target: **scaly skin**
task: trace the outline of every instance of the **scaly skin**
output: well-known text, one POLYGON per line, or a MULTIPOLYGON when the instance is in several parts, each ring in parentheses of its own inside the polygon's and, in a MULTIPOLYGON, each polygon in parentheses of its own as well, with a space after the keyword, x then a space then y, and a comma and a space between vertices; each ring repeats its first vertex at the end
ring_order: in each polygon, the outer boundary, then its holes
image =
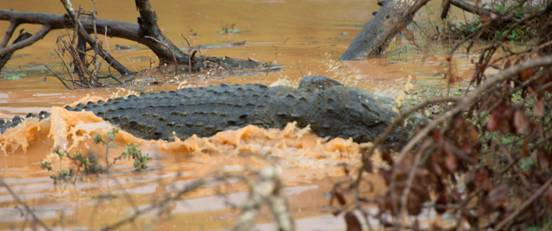
MULTIPOLYGON (((325 77, 305 77, 297 89, 283 86, 271 87, 255 84, 233 85, 224 85, 185 89, 169 92, 149 93, 139 96, 111 99, 106 102, 88 103, 66 108, 70 110, 77 111, 83 110, 90 111, 136 136, 147 139, 156 139, 173 140, 174 134, 182 140, 195 134, 201 137, 211 136, 220 131, 241 127, 251 124, 266 128, 283 128, 287 123, 295 121, 302 127, 310 125, 312 130, 320 136, 352 138, 356 141, 370 141, 383 131, 395 114, 390 109, 391 102, 358 89, 341 85, 340 83, 325 77)), ((5 126, 14 126, 18 122, 12 121, 5 126)))

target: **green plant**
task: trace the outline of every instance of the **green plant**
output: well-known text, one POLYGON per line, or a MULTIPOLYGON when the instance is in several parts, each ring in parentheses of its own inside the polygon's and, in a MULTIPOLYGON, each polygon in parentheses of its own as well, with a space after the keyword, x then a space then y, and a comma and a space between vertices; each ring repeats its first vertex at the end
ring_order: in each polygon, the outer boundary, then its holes
POLYGON ((75 173, 73 169, 63 169, 58 171, 57 170, 56 174, 50 176, 50 177, 54 182, 54 184, 57 184, 61 182, 68 182, 75 178, 75 173))
POLYGON ((133 159, 134 161, 133 165, 136 171, 141 171, 147 169, 147 162, 152 159, 148 155, 143 153, 136 145, 132 144, 126 146, 124 151, 120 156, 116 158, 116 160, 127 159, 133 159))
POLYGON ((113 141, 114 143, 115 138, 119 131, 117 128, 114 128, 106 134, 107 138, 107 140, 105 140, 99 135, 94 136, 94 138, 93 139, 96 144, 104 144, 105 146, 105 161, 106 167, 108 170, 110 165, 109 156, 109 149, 114 146, 113 141))
POLYGON ((54 172, 50 177, 54 180, 54 183, 65 182, 72 180, 76 180, 82 174, 86 175, 95 174, 100 174, 109 171, 110 167, 120 160, 125 159, 130 159, 134 160, 133 166, 136 171, 139 171, 147 169, 147 164, 151 157, 141 151, 137 145, 131 144, 127 145, 122 153, 111 162, 108 155, 110 148, 115 146, 114 141, 119 129, 114 129, 106 134, 106 140, 99 135, 93 136, 93 141, 97 144, 101 144, 105 145, 105 165, 102 167, 97 154, 91 152, 85 155, 79 152, 72 153, 59 149, 54 150, 53 155, 59 161, 57 170, 54 170, 53 163, 49 160, 43 160, 40 164, 41 168, 49 172, 54 172), (64 162, 69 161, 70 167, 64 166, 64 162))
POLYGON ((89 174, 97 174, 103 172, 105 169, 100 165, 97 157, 95 154, 91 153, 87 155, 82 155, 81 153, 77 153, 71 156, 70 157, 73 162, 74 162, 78 169, 83 169, 84 173, 88 175, 89 174))

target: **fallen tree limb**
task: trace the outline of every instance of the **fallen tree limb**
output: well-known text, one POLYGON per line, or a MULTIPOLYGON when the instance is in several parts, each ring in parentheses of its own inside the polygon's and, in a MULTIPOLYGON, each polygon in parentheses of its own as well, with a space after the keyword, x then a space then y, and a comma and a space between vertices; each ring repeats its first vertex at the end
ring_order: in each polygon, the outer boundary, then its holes
MULTIPOLYGON (((95 18, 89 15, 84 15, 78 18, 79 25, 77 26, 83 30, 78 34, 87 33, 95 33, 104 35, 110 37, 115 37, 130 40, 141 44, 147 47, 158 57, 160 65, 166 64, 175 63, 186 71, 199 71, 205 69, 231 70, 240 69, 254 69, 264 71, 270 71, 279 70, 279 66, 266 63, 260 63, 249 59, 245 60, 225 57, 221 58, 213 57, 197 57, 186 53, 177 48, 169 39, 162 34, 157 22, 157 17, 148 0, 136 0, 135 3, 140 15, 136 24, 118 21, 114 21, 95 18)), ((0 10, 0 21, 10 21, 10 26, 6 32, 1 44, 7 43, 11 37, 15 28, 22 24, 30 24, 41 25, 50 30, 67 29, 75 29, 74 18, 68 15, 60 15, 44 13, 26 12, 20 12, 12 10, 0 10)), ((103 54, 100 48, 98 54, 105 58, 110 59, 107 54, 103 54)), ((128 72, 121 68, 116 68, 123 75, 128 72)), ((88 43, 94 43, 94 41, 84 36, 88 43)), ((0 51, 0 55, 5 54, 8 50, 0 51)), ((112 65, 114 61, 106 61, 112 65)), ((20 46, 15 48, 24 48, 20 46)))
POLYGON ((18 23, 10 22, 9 26, 6 31, 5 34, 5 35, 1 43, 0 42, 0 47, 5 47, 8 43, 14 32, 18 25, 18 23))
MULTIPOLYGON (((94 31, 94 22, 98 33, 107 35, 108 36, 121 38, 137 42, 144 45, 154 52, 158 56, 160 60, 170 60, 167 58, 172 57, 172 53, 164 47, 162 47, 156 42, 150 39, 143 37, 144 34, 139 25, 125 22, 97 19, 94 21, 92 17, 85 15, 78 19, 86 32, 90 33, 94 31)), ((0 10, 0 20, 8 21, 12 22, 12 25, 29 24, 33 24, 48 25, 51 30, 64 29, 71 29, 73 26, 72 19, 66 16, 45 13, 25 12, 20 12, 12 10, 0 10)), ((4 53, 0 52, 0 56, 4 53)))
POLYGON ((451 4, 465 11, 481 16, 490 16, 493 14, 497 14, 498 16, 498 13, 492 10, 477 6, 477 5, 469 3, 465 1, 461 0, 449 0, 451 4))
POLYGON ((2 56, 6 54, 12 53, 17 50, 24 48, 33 44, 37 41, 41 39, 50 31, 51 31, 51 27, 47 25, 44 25, 40 30, 30 37, 19 42, 17 42, 11 45, 6 47, 0 48, 0 56, 2 56))
POLYGON ((469 3, 465 1, 461 0, 445 0, 443 3, 443 9, 441 15, 441 19, 445 19, 448 15, 449 9, 450 9, 450 5, 453 5, 467 12, 477 15, 482 16, 489 17, 494 14, 498 16, 499 13, 493 10, 480 7, 475 4, 469 3))
POLYGON ((355 38, 344 54, 341 56, 341 60, 347 60, 364 59, 373 56, 377 56, 381 54, 395 35, 405 28, 412 20, 416 12, 430 0, 388 0, 383 3, 382 7, 377 13, 373 19, 363 26, 363 29, 355 38))
POLYGON ((157 23, 157 17, 155 12, 152 8, 148 0, 136 0, 135 3, 140 15, 138 19, 139 30, 141 37, 147 39, 152 44, 148 47, 154 51, 158 57, 163 58, 160 63, 168 63, 176 59, 180 63, 188 63, 192 57, 183 52, 168 39, 162 34, 157 23), (153 49, 150 47, 156 47, 153 49))
MULTIPOLYGON (((0 71, 4 66, 11 58, 14 52, 8 52, 10 53, 5 53, 5 54, 0 56, 0 71)), ((29 33, 24 31, 21 31, 21 32, 18 36, 14 41, 13 44, 15 44, 32 37, 32 34, 29 33)), ((11 36, 10 34, 9 36, 11 36)))
MULTIPOLYGON (((9 21, 16 26, 22 24, 30 24, 49 25, 52 30, 72 28, 71 23, 71 19, 63 15, 58 15, 46 13, 28 12, 21 12, 13 10, 0 10, 0 20, 9 21)), ((125 22, 108 20, 96 19, 95 22, 99 34, 107 34, 108 36, 122 38, 142 43, 139 34, 139 25, 125 22)), ((82 16, 79 20, 87 32, 92 32, 94 27, 93 19, 89 16, 82 16)))

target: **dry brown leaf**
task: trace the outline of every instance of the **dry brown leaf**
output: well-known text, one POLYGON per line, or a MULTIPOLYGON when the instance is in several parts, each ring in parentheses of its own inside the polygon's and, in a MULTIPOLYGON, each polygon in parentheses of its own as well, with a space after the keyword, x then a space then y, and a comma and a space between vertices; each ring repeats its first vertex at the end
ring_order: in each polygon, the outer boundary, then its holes
POLYGON ((530 126, 530 123, 527 117, 524 113, 524 112, 520 110, 516 110, 515 114, 514 115, 514 125, 518 134, 525 134, 528 130, 530 126))
POLYGON ((416 194, 412 193, 411 192, 408 196, 407 206, 407 210, 410 215, 419 215, 422 211, 422 200, 416 194))
POLYGON ((488 169, 483 168, 476 171, 474 175, 474 182, 476 187, 481 188, 488 190, 491 188, 490 173, 488 169))
POLYGON ((490 191, 487 197, 487 203, 493 208, 497 208, 503 206, 506 201, 508 197, 509 189, 510 188, 506 185, 504 184, 497 187, 490 191))
POLYGON ((543 197, 544 195, 545 201, 550 205, 548 206, 552 206, 552 188, 550 185, 547 190, 544 194, 543 197))
POLYGON ((344 217, 346 223, 347 231, 362 231, 362 226, 360 222, 355 214, 349 211, 349 212, 346 213, 344 217))
POLYGON ((551 159, 551 155, 546 153, 542 151, 539 151, 537 154, 537 162, 541 169, 546 170, 551 168, 549 167, 552 167, 550 164, 551 159))
POLYGON ((532 68, 528 68, 523 70, 522 70, 520 74, 520 80, 524 82, 528 80, 535 74, 535 70, 532 68))
POLYGON ((449 171, 453 173, 457 170, 458 166, 458 160, 455 155, 448 154, 446 160, 446 165, 449 171))
POLYGON ((435 203, 437 206, 435 209, 437 213, 441 215, 442 214, 447 211, 446 207, 445 207, 448 203, 448 199, 447 194, 448 193, 444 192, 440 194, 435 203))
POLYGON ((545 107, 544 103, 542 99, 538 99, 535 104, 533 111, 535 116, 542 117, 544 116, 545 112, 545 107))
POLYGON ((334 190, 332 193, 332 196, 330 200, 330 204, 333 204, 334 198, 339 204, 339 205, 343 206, 347 204, 345 197, 339 192, 334 190))

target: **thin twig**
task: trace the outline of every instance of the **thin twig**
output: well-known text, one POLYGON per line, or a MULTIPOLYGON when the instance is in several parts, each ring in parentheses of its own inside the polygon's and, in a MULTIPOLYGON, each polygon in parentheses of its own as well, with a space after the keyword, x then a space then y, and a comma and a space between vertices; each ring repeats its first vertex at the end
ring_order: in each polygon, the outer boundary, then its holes
MULTIPOLYGON (((453 97, 446 97, 442 98, 439 98, 425 101, 406 111, 401 113, 401 114, 394 118, 392 122, 386 128, 383 133, 380 134, 374 141, 372 145, 362 156, 364 162, 368 161, 378 147, 385 142, 385 141, 405 119, 409 117, 414 113, 429 106, 437 104, 454 102, 458 102, 461 98, 453 97)), ((363 171, 359 171, 356 180, 355 185, 359 185, 362 177, 363 171)))
POLYGON ((0 48, 6 47, 9 42, 9 41, 13 35, 14 31, 15 31, 19 24, 17 21, 10 21, 10 23, 7 29, 6 30, 5 34, 3 38, 2 42, 0 42, 0 48))
POLYGON ((145 36, 145 38, 150 39, 160 44, 165 47, 171 52, 175 68, 175 76, 179 75, 178 74, 178 62, 175 54, 168 44, 161 41, 151 36, 145 36))
POLYGON ((24 48, 33 44, 44 37, 51 30, 51 26, 47 25, 43 25, 41 29, 32 36, 20 42, 1 48, 0 49, 0 56, 14 51, 17 50, 24 48))
POLYGON ((98 43, 96 39, 89 35, 86 30, 82 24, 78 19, 75 14, 72 4, 70 0, 60 0, 64 6, 67 13, 72 21, 78 28, 78 33, 83 36, 92 47, 98 47, 97 51, 100 56, 123 76, 129 75, 133 73, 113 57, 98 43))
POLYGON ((496 225, 495 230, 501 230, 503 229, 514 219, 523 211, 529 206, 535 202, 548 188, 552 183, 552 177, 551 177, 529 198, 515 211, 508 216, 499 223, 496 225))
POLYGON ((475 90, 460 101, 457 106, 446 112, 441 116, 432 121, 412 138, 402 149, 398 157, 398 161, 400 162, 410 150, 440 124, 450 118, 468 108, 473 104, 490 88, 498 83, 509 79, 515 76, 520 72, 526 69, 552 65, 552 55, 548 55, 530 60, 511 67, 489 78, 478 87, 475 90))
POLYGON ((9 193, 16 202, 17 204, 21 205, 28 214, 30 214, 33 219, 34 223, 35 222, 46 231, 51 231, 52 229, 42 221, 26 203, 22 201, 19 197, 4 180, 0 178, 0 186, 4 187, 9 193))
POLYGON ((48 65, 44 65, 44 67, 54 75, 62 84, 67 89, 71 90, 72 88, 68 86, 65 82, 65 78, 64 80, 63 77, 58 73, 52 70, 48 65))
POLYGON ((232 178, 236 178, 241 179, 239 176, 225 175, 215 177, 199 179, 192 182, 176 192, 174 195, 166 197, 144 208, 137 210, 131 215, 112 224, 104 226, 101 230, 107 231, 108 230, 114 230, 119 228, 124 225, 137 219, 141 216, 153 211, 159 208, 162 208, 171 202, 177 200, 186 194, 210 183, 215 182, 221 181, 228 180, 232 178))

